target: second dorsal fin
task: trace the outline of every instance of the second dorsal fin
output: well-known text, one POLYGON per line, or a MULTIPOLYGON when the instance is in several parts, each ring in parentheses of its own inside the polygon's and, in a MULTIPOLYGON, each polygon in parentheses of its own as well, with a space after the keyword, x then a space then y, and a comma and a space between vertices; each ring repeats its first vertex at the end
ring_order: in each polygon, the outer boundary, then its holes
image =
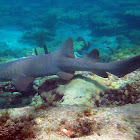
POLYGON ((93 62, 100 62, 99 53, 100 52, 96 49, 93 49, 87 56, 83 57, 84 59, 91 60, 93 62))

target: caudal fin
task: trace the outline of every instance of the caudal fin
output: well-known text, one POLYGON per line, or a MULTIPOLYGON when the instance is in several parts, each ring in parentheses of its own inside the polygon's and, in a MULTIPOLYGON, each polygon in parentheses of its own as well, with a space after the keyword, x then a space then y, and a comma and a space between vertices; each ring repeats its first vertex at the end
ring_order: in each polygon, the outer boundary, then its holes
POLYGON ((108 66, 107 71, 119 77, 122 77, 129 73, 134 71, 139 68, 140 68, 140 55, 127 59, 119 61, 111 62, 113 63, 108 63, 108 66))

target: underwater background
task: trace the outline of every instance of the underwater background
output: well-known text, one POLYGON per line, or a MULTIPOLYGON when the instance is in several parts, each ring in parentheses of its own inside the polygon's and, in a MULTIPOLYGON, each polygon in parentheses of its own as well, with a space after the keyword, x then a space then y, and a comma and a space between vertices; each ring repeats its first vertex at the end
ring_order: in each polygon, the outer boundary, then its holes
MULTIPOLYGON (((60 79, 56 76, 50 76, 36 79, 31 87, 26 92, 20 92, 16 89, 11 81, 0 83, 0 140, 8 140, 41 139, 47 140, 72 139, 87 140, 91 139, 112 140, 138 140, 140 136, 140 71, 139 69, 121 78, 109 74, 109 78, 102 78, 90 72, 76 72, 75 76, 72 80, 67 82, 60 79)), ((132 57, 140 54, 140 1, 138 0, 90 0, 0 0, 0 64, 27 57, 49 53, 51 53, 58 49, 65 40, 71 37, 74 42, 74 52, 76 57, 82 57, 86 55, 95 48, 99 50, 100 56, 102 62, 110 62, 132 57)))

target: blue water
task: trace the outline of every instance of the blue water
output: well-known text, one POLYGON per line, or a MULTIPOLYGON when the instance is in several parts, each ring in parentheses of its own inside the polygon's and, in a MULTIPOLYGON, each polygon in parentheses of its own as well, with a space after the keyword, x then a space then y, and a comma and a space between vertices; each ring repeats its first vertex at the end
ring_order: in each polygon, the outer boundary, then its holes
POLYGON ((130 0, 124 1, 120 0, 116 1, 110 0, 94 0, 96 1, 88 0, 66 0, 68 1, 62 0, 11 0, 0 0, 0 47, 6 48, 0 51, 1 56, 5 58, 8 54, 11 57, 17 58, 21 57, 28 56, 28 52, 32 51, 36 47, 42 47, 43 45, 37 42, 36 37, 36 31, 40 36, 45 36, 39 39, 46 43, 49 50, 51 52, 57 49, 66 38, 72 37, 75 42, 78 36, 82 36, 86 42, 92 44, 88 48, 84 48, 80 51, 79 49, 76 53, 83 56, 96 47, 100 51, 101 57, 103 61, 111 61, 111 58, 106 56, 114 54, 118 49, 127 48, 133 46, 137 49, 140 42, 140 4, 140 0, 130 0), (3 43, 7 44, 8 48, 7 47, 3 47, 3 43), (16 55, 15 49, 17 49, 17 53, 16 55), (43 30, 42 34, 39 34, 43 30), (11 31, 9 34, 9 30, 11 31))

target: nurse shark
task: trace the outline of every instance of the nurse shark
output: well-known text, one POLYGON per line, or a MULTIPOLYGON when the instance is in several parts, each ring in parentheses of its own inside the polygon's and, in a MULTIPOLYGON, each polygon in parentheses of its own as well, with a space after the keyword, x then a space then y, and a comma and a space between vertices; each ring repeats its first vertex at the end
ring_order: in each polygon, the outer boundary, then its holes
POLYGON ((100 76, 104 77, 108 77, 108 76, 107 72, 111 73, 119 77, 122 77, 131 72, 139 68, 140 68, 140 55, 130 58, 123 60, 107 63, 102 63, 99 58, 99 53, 97 49, 92 50, 87 56, 80 58, 75 58, 74 52, 73 49, 73 42, 71 38, 69 38, 61 45, 59 49, 54 52, 50 54, 34 56, 28 58, 16 60, 11 62, 0 65, 0 80, 3 81, 8 81, 12 80, 13 81, 15 86, 19 91, 23 91, 27 89, 28 85, 36 78, 45 76, 56 75, 65 80, 70 80, 73 76, 75 71, 90 71, 100 76))

